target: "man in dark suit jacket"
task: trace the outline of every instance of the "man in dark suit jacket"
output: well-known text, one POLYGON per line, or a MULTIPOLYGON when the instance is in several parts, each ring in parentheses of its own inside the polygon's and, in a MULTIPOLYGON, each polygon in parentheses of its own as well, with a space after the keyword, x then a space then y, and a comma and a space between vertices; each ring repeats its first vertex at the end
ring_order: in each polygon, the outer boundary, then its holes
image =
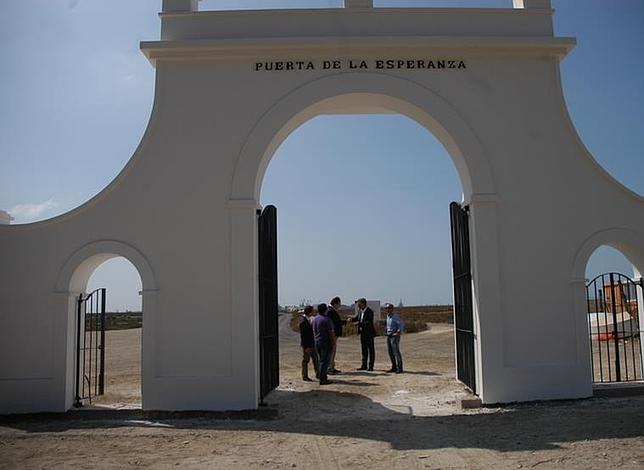
POLYGON ((365 298, 361 298, 356 301, 359 311, 357 315, 351 318, 352 322, 358 323, 358 331, 360 335, 362 351, 362 365, 356 370, 366 370, 373 371, 375 359, 375 352, 374 339, 376 333, 373 321, 374 319, 374 312, 367 306, 367 302, 365 298))
MULTIPOLYGON (((327 317, 333 322, 335 338, 340 338, 343 334, 343 325, 346 325, 346 320, 341 319, 338 312, 341 306, 341 301, 340 297, 336 296, 330 302, 327 312, 327 317)), ((332 375, 342 372, 335 367, 335 360, 337 349, 337 342, 331 353, 329 364, 328 373, 332 375)))

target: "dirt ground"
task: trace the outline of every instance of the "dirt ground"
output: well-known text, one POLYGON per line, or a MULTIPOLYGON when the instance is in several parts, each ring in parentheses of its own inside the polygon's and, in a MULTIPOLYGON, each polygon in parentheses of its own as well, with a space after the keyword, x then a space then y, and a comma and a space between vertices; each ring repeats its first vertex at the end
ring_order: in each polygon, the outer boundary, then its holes
MULTIPOLYGON (((644 397, 610 398, 535 403, 466 410, 457 409, 457 399, 467 393, 454 379, 454 345, 452 325, 433 324, 428 331, 403 336, 401 346, 407 372, 399 375, 384 373, 389 366, 384 338, 376 338, 376 372, 355 371, 360 364, 359 340, 354 337, 340 340, 337 365, 344 373, 330 377, 335 383, 324 387, 300 380, 300 353, 297 335, 286 328, 283 318, 280 343, 281 386, 267 397, 269 407, 279 410, 277 419, 238 420, 205 418, 154 420, 124 419, 0 420, 0 468, 212 468, 415 469, 525 468, 644 469, 644 397)), ((138 356, 140 349, 140 330, 108 331, 106 395, 94 404, 116 408, 139 407, 138 356)))

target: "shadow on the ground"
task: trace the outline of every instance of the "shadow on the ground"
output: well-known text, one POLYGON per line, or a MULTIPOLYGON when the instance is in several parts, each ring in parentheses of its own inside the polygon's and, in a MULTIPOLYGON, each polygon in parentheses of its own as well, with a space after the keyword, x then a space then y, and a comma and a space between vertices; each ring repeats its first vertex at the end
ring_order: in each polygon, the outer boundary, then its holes
POLYGON ((394 411, 361 395, 318 389, 306 392, 277 391, 268 396, 269 410, 279 409, 279 417, 269 413, 261 417, 261 412, 250 411, 243 419, 235 419, 210 412, 171 413, 118 410, 107 416, 97 417, 88 412, 78 411, 55 415, 17 415, 0 417, 0 426, 22 430, 29 433, 60 432, 72 430, 144 426, 205 431, 270 431, 373 440, 389 443, 395 449, 479 448, 499 451, 544 450, 560 448, 568 443, 592 440, 634 438, 644 435, 644 401, 640 399, 620 400, 595 399, 574 401, 546 402, 508 406, 489 413, 420 417, 394 411))
POLYGON ((340 375, 353 376, 372 377, 383 376, 387 376, 388 374, 384 371, 361 371, 355 370, 357 371, 350 371, 344 372, 340 375))
POLYGON ((427 371, 414 371, 404 370, 403 375, 413 375, 434 376, 442 376, 443 374, 427 371))
MULTIPOLYGON (((384 370, 378 370, 376 371, 353 371, 343 372, 339 375, 354 376, 374 377, 383 376, 388 376, 395 375, 395 373, 384 370)), ((427 371, 413 371, 405 370, 402 375, 412 375, 435 376, 442 376, 443 374, 427 371)))
MULTIPOLYGON (((338 375, 337 375, 329 377, 329 381, 333 384, 340 384, 345 385, 356 386, 367 387, 376 386, 377 384, 372 383, 368 382, 360 381, 353 380, 349 381, 341 379, 338 375)), ((346 375, 348 374, 344 374, 342 375, 346 375)))

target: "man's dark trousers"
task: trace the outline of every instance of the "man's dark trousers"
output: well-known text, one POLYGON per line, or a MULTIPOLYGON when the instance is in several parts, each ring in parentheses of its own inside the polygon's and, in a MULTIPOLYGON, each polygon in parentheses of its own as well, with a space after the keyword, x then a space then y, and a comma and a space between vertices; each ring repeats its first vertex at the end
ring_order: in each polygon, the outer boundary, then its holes
POLYGON ((387 341, 388 351, 392 366, 391 365, 391 370, 394 371, 402 372, 403 368, 402 357, 400 351, 400 335, 387 335, 387 341))
POLYGON ((323 383, 328 381, 327 370, 328 372, 329 362, 331 358, 331 349, 330 345, 322 344, 316 344, 315 347, 318 357, 318 367, 319 382, 323 383))
POLYGON ((366 368, 373 369, 375 360, 375 353, 374 338, 371 332, 365 332, 360 335, 361 342, 362 356, 362 361, 361 368, 366 368))

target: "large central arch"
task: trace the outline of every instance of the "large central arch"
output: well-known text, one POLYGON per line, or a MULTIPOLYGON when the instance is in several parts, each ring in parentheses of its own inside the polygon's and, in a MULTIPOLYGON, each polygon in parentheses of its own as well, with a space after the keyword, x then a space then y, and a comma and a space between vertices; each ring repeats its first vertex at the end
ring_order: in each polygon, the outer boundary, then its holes
MULTIPOLYGON (((243 145, 235 163, 229 202, 232 220, 231 249, 230 265, 234 267, 246 266, 250 270, 237 274, 233 273, 232 286, 242 286, 244 276, 256 279, 258 267, 255 246, 256 220, 255 211, 259 206, 259 197, 264 174, 277 148, 292 132, 305 122, 320 114, 363 114, 398 113, 413 119, 438 138, 451 156, 462 183, 464 203, 470 206, 471 214, 471 231, 484 235, 472 243, 474 308, 476 383, 485 384, 485 372, 494 368, 483 364, 484 357, 481 353, 481 337, 491 344, 503 341, 503 332, 491 327, 482 335, 479 314, 481 307, 489 313, 488 324, 494 324, 501 308, 497 297, 479 295, 479 290, 486 286, 499 284, 497 260, 495 254, 498 250, 496 227, 496 191, 488 161, 483 146, 468 124, 448 101, 437 93, 411 80, 378 73, 340 73, 307 82, 282 97, 265 111, 253 126, 243 145), (249 232, 254 236, 248 240, 249 232)), ((233 304, 257 310, 258 298, 257 286, 254 282, 250 290, 232 289, 233 304)))

